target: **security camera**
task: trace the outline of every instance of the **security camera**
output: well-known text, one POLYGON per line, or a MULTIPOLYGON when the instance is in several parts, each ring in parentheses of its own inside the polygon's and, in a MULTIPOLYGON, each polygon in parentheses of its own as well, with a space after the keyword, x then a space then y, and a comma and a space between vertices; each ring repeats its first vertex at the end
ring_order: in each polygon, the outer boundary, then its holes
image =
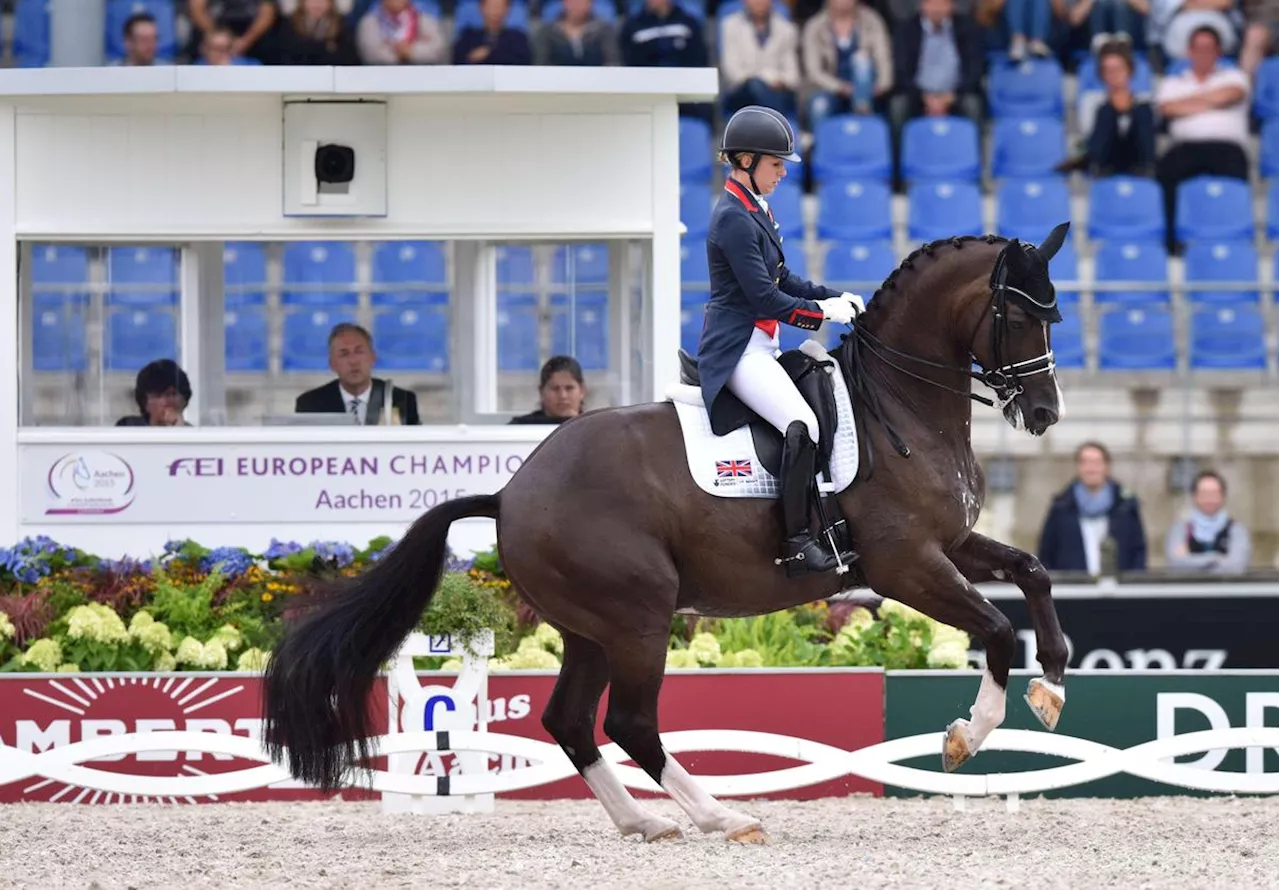
POLYGON ((342 184, 351 183, 355 177, 355 165, 356 157, 354 149, 346 145, 334 144, 321 144, 316 149, 314 157, 315 175, 317 182, 321 184, 342 184))

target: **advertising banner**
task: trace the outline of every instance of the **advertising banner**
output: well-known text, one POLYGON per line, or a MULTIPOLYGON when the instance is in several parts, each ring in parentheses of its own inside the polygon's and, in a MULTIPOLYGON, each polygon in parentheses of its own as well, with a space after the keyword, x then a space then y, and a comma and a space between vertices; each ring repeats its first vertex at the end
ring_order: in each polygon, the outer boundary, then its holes
MULTIPOLYGON (((1069 674, 1066 679, 1067 699, 1054 735, 1075 737, 1122 749, 1178 734, 1213 729, 1280 726, 1280 671, 1249 671, 1150 673, 1145 672, 1069 674)), ((894 672, 886 674, 886 739, 891 739, 944 730, 957 717, 967 718, 981 682, 979 672, 894 672)), ((1044 796, 1133 797, 1156 795, 1189 795, 1197 792, 1120 773, 1088 784, 1047 792, 1044 796)), ((1205 770, 1280 773, 1275 749, 1216 750, 1175 759, 1205 770)), ((981 751, 958 772, 984 774, 1044 769, 1072 763, 1062 758, 1023 752, 981 751)), ((1044 731, 1022 699, 1029 678, 1038 674, 1019 672, 1010 679, 1004 728, 1044 731)), ((941 772, 941 749, 936 755, 903 761, 904 765, 941 772)), ((906 796, 914 793, 886 787, 889 796, 906 796)))

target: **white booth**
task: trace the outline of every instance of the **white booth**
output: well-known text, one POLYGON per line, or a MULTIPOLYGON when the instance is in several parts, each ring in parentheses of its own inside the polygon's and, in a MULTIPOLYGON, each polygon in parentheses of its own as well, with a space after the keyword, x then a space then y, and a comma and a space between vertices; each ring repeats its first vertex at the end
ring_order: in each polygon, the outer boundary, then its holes
MULTIPOLYGON (((680 214, 677 101, 705 101, 717 93, 716 71, 474 67, 263 68, 197 67, 12 70, 0 72, 0 304, 0 499, 0 546, 41 533, 106 556, 155 554, 171 538, 264 549, 272 539, 363 542, 381 534, 397 536, 423 511, 447 498, 498 490, 552 427, 506 425, 536 405, 539 366, 553 353, 577 354, 586 370, 589 407, 653 400, 678 375, 680 214), (417 394, 422 426, 357 426, 338 417, 318 425, 292 413, 297 394, 328 381, 326 332, 342 319, 371 329, 378 357, 373 373, 417 394), (160 357, 175 359, 192 381, 185 427, 116 426, 118 418, 139 414, 132 390, 140 366, 160 357), (331 144, 349 147, 355 163, 348 182, 324 182, 316 151, 331 144)), ((459 523, 450 542, 462 553, 489 545, 492 522, 459 523)))

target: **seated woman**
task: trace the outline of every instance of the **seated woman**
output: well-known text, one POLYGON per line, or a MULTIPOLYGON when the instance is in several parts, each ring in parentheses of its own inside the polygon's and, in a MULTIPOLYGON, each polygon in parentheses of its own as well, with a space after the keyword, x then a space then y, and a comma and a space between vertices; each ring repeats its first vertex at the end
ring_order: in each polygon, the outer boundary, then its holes
POLYGON ((1084 153, 1059 165, 1055 169, 1064 172, 1087 169, 1094 176, 1122 175, 1149 176, 1154 173, 1156 132, 1155 113, 1151 104, 1135 96, 1132 82, 1134 67, 1131 45, 1126 39, 1116 39, 1105 43, 1099 49, 1096 63, 1100 80, 1104 83, 1105 95, 1095 115, 1084 153))
POLYGON ((187 374, 172 359, 162 359, 151 362, 140 370, 137 376, 134 393, 140 415, 126 416, 117 421, 116 426, 191 426, 181 417, 192 396, 192 388, 187 374))
POLYGON ((540 405, 534 412, 510 419, 509 424, 521 425, 530 424, 558 424, 582 414, 586 393, 582 367, 573 357, 561 355, 550 358, 541 368, 539 389, 540 405))

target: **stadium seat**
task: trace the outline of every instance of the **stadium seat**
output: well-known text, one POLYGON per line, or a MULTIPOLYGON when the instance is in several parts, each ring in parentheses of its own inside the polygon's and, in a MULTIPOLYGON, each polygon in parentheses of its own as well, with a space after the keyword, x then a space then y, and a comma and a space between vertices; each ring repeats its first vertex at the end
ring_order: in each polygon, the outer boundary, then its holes
POLYGON ((224 306, 235 307, 264 304, 267 279, 267 257, 262 244, 255 242, 225 242, 223 254, 224 280, 224 306))
POLYGON ((679 160, 681 181, 707 182, 710 178, 712 170, 713 150, 712 133, 709 125, 703 120, 686 116, 679 118, 679 160))
POLYGON ((709 282, 709 275, 707 254, 705 241, 700 239, 691 240, 683 239, 681 245, 681 270, 682 288, 687 289, 692 285, 705 287, 709 282))
POLYGON ((897 265, 896 254, 890 241, 877 241, 865 243, 838 242, 831 245, 824 256, 823 281, 830 287, 859 293, 869 300, 871 295, 891 273, 897 265))
POLYGON ((1189 350, 1190 366, 1194 369, 1234 370, 1265 369, 1267 365, 1265 335, 1266 325, 1257 303, 1250 301, 1196 306, 1191 313, 1189 329, 1189 350))
POLYGON ((1280 237, 1280 210, 1278 210, 1278 197, 1280 197, 1280 183, 1273 179, 1264 184, 1267 191, 1267 205, 1266 216, 1267 237, 1273 241, 1280 237))
POLYGON ((531 247, 520 245, 506 245, 497 247, 495 251, 497 283, 500 289, 511 289, 524 290, 533 285, 536 279, 533 253, 531 247))
POLYGON ((265 306, 246 303, 233 307, 228 307, 224 312, 224 346, 225 368, 227 372, 266 372, 269 367, 269 325, 265 306))
POLYGON ((284 371, 308 372, 324 371, 328 369, 328 337, 332 328, 339 323, 356 323, 356 317, 352 308, 335 306, 331 307, 300 308, 286 314, 284 318, 281 363, 284 371))
POLYGON ((1154 180, 1124 176, 1113 176, 1094 180, 1090 186, 1088 234, 1090 238, 1106 240, 1153 240, 1163 242, 1166 232, 1162 197, 1159 185, 1154 180))
POLYGON ((988 99, 992 117, 1043 117, 1060 118, 1063 110, 1062 94, 1063 70, 1055 59, 1027 59, 1019 63, 1004 63, 993 65, 988 76, 988 99))
POLYGON ((782 237, 794 239, 798 241, 804 238, 804 219, 802 207, 802 190, 797 179, 786 179, 779 183, 774 192, 766 198, 770 209, 779 225, 779 233, 782 237))
MULTIPOLYGON (((1100 283, 1151 283, 1163 285, 1169 280, 1167 254, 1163 245, 1156 242, 1136 242, 1110 241, 1099 244, 1095 257, 1095 280, 1100 283)), ((1169 301, 1168 291, 1163 286, 1141 291, 1097 291, 1095 300, 1100 303, 1163 304, 1169 301)))
POLYGON ((374 251, 372 261, 372 280, 374 288, 371 294, 371 304, 376 307, 420 302, 426 298, 426 294, 447 292, 448 276, 445 245, 441 242, 425 241, 396 241, 379 244, 374 251))
POLYGON ((1259 174, 1264 179, 1271 179, 1280 174, 1280 118, 1273 117, 1264 122, 1260 136, 1260 149, 1259 174))
POLYGON ((1257 71, 1255 82, 1257 88, 1253 98, 1253 111, 1255 116, 1262 121, 1274 119, 1280 115, 1280 60, 1275 55, 1263 59, 1257 71))
POLYGON ((81 372, 87 370, 88 363, 85 310, 87 298, 83 296, 37 295, 33 299, 33 337, 31 363, 33 370, 39 372, 81 372))
POLYGON ((1247 181, 1220 177, 1198 176, 1183 182, 1178 186, 1175 228, 1178 239, 1184 241, 1199 239, 1247 239, 1255 236, 1252 198, 1247 181))
POLYGON ((1080 288, 1078 284, 1072 285, 1067 282, 1078 282, 1080 278, 1078 260, 1075 248, 1069 237, 1050 261, 1050 274, 1057 294, 1061 302, 1073 302, 1078 300, 1080 288))
POLYGON ((977 184, 970 182, 938 182, 927 181, 911 184, 908 194, 909 212, 908 228, 909 238, 918 241, 931 241, 954 236, 981 234, 983 229, 981 196, 977 184))
POLYGON ((573 355, 585 370, 604 370, 608 368, 608 294, 603 291, 587 291, 571 295, 553 294, 550 305, 552 350, 554 354, 573 355))
POLYGON ((690 236, 704 236, 708 229, 712 206, 712 198, 710 186, 704 182, 682 182, 680 186, 680 219, 685 225, 690 236))
MULTIPOLYGON (((467 27, 483 28, 483 17, 481 12, 479 0, 459 0, 454 9, 454 34, 458 35, 467 27)), ((528 5, 520 0, 509 3, 509 10, 505 26, 518 30, 528 32, 530 15, 528 5)))
POLYGON ((892 234, 890 202, 891 197, 888 185, 878 181, 859 181, 829 180, 819 186, 819 209, 817 225, 818 238, 854 241, 870 241, 890 238, 892 234))
POLYGON ((579 288, 585 285, 607 286, 609 275, 609 252, 608 245, 600 243, 579 243, 557 248, 552 258, 550 271, 552 285, 564 285, 572 282, 579 288))
POLYGON ((445 373, 449 372, 449 320, 447 295, 420 295, 416 302, 404 301, 393 307, 376 313, 373 320, 373 334, 377 349, 378 367, 385 370, 416 372, 445 373))
POLYGON ((692 354, 696 354, 698 346, 704 318, 704 310, 709 294, 703 289, 702 291, 687 291, 682 294, 681 309, 681 347, 692 354))
POLYGON ((13 19, 13 56, 15 66, 25 68, 44 67, 49 63, 51 50, 51 29, 49 7, 50 0, 15 0, 13 19))
POLYGON ((832 179, 888 179, 892 174, 892 160, 889 129, 886 122, 877 115, 832 115, 820 123, 814 135, 812 161, 815 180, 832 179))
MULTIPOLYGON (((1150 95, 1154 90, 1154 77, 1150 63, 1142 52, 1132 55, 1134 71, 1130 86, 1136 96, 1150 95)), ((1077 69, 1078 85, 1078 92, 1103 91, 1105 88, 1098 75, 1095 57, 1086 56, 1077 69)))
POLYGON ((172 61, 177 53, 176 13, 174 0, 106 0, 105 23, 105 54, 108 61, 117 61, 125 56, 123 27, 129 16, 139 12, 147 12, 155 17, 157 30, 157 61, 172 61))
POLYGON ((1048 177, 1054 174, 1054 166, 1064 159, 1065 151, 1065 136, 1062 120, 1053 118, 1002 118, 994 122, 992 141, 992 176, 996 178, 1019 177, 1048 177))
POLYGON ((997 187, 997 230, 1000 235, 1017 238, 1039 244, 1056 225, 1072 219, 1068 183, 1061 176, 1040 179, 1013 179, 1002 181, 997 187))
POLYGON ((1099 367, 1104 370, 1167 370, 1176 368, 1176 358, 1172 312, 1165 305, 1146 305, 1119 306, 1101 313, 1099 319, 1099 367))
MULTIPOLYGON (((1194 241, 1188 244, 1184 254, 1184 277, 1187 283, 1222 282, 1255 282, 1258 277, 1258 255, 1252 241, 1214 241, 1194 241)), ((1225 290, 1221 291, 1205 290, 1192 290, 1187 294, 1193 302, 1232 303, 1258 299, 1257 291, 1225 290)))
POLYGON ((1080 369, 1086 367, 1086 357, 1082 324, 1079 304, 1073 303, 1060 304, 1060 311, 1062 315, 1062 322, 1051 327, 1050 342, 1057 367, 1065 369, 1080 369))
POLYGON ((89 262, 88 251, 82 247, 67 245, 43 244, 33 244, 31 249, 32 265, 31 282, 35 293, 48 292, 67 293, 66 286, 88 283, 89 277, 89 262), (51 285, 61 285, 57 289, 51 285))
POLYGON ((539 352, 538 309, 536 294, 528 293, 499 293, 497 300, 497 320, 498 367, 500 371, 537 371, 540 367, 538 357, 539 352))
POLYGON ((960 117, 922 117, 910 121, 905 125, 902 137, 901 160, 902 176, 909 181, 946 179, 951 181, 978 180, 981 167, 978 130, 971 120, 960 117))
POLYGON ((108 303, 115 306, 153 307, 174 307, 178 300, 178 250, 169 247, 140 245, 113 247, 107 251, 107 280, 109 284, 108 303))
MULTIPOLYGON (((618 16, 617 8, 611 0, 594 0, 592 7, 592 14, 596 19, 606 22, 615 22, 618 16)), ((557 20, 563 10, 563 0, 544 0, 540 5, 539 18, 541 22, 553 22, 557 20)))
POLYGON ((104 366, 107 371, 136 372, 153 360, 174 355, 177 350, 176 320, 171 310, 159 307, 145 308, 121 308, 108 314, 106 328, 104 366))
POLYGON ((332 241, 304 241, 285 244, 283 255, 283 283, 282 302, 287 305, 324 306, 354 306, 359 300, 354 288, 357 276, 354 250, 349 243, 332 241))

